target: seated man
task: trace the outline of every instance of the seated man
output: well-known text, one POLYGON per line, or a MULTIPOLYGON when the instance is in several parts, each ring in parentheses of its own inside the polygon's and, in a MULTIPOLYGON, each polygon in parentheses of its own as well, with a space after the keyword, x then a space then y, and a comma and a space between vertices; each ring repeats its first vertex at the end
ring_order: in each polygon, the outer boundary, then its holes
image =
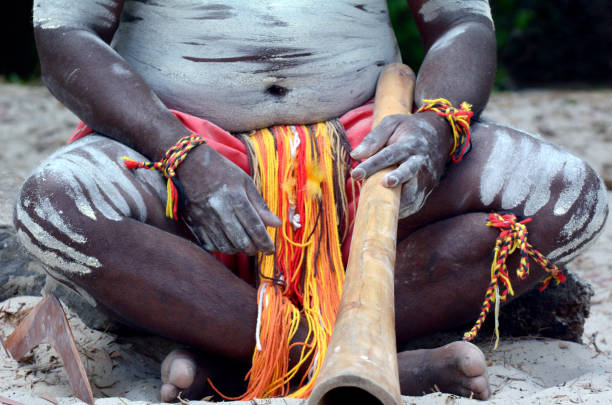
MULTIPOLYGON (((371 100, 381 68, 400 59, 384 0, 355 4, 343 0, 278 2, 142 0, 34 1, 34 25, 44 80, 52 93, 96 133, 71 142, 44 162, 23 185, 15 210, 15 225, 24 247, 44 262, 49 276, 68 286, 116 320, 183 343, 195 350, 171 352, 162 366, 162 401, 172 401, 179 391, 195 399, 211 392, 207 376, 225 392, 244 392, 241 382, 259 342, 257 287, 232 273, 210 252, 258 254, 274 252, 276 246, 266 230, 281 226, 245 170, 217 152, 225 146, 211 140, 192 149, 176 170, 179 198, 187 203, 178 222, 165 216, 166 180, 158 172, 128 169, 121 157, 158 162, 181 139, 195 132, 209 140, 222 129, 235 134, 278 125, 311 124, 324 121, 345 123, 354 159, 362 161, 352 172, 353 179, 360 180, 385 167, 399 165, 383 182, 388 187, 403 187, 396 265, 396 326, 398 343, 475 320, 491 278, 491 255, 499 230, 486 226, 491 212, 511 213, 520 218, 530 217, 529 242, 554 264, 564 265, 590 244, 602 229, 608 213, 606 188, 590 166, 578 158, 534 136, 497 123, 471 120, 471 150, 458 163, 448 163, 454 140, 448 120, 433 110, 389 117, 363 141, 350 137, 346 115, 371 100), (187 115, 173 114, 169 108, 205 121, 197 132, 186 128, 187 115)), ((444 98, 456 107, 467 101, 478 116, 488 100, 495 73, 495 36, 487 1, 408 0, 428 52, 416 80, 415 104, 422 108, 424 100, 444 98)), ((456 342, 436 349, 401 352, 398 356, 402 394, 419 395, 437 386, 442 391, 485 399, 490 396, 484 355, 469 342, 456 342)), ((515 296, 527 291, 548 275, 535 261, 522 281, 511 275, 515 296)), ((302 322, 294 340, 302 342, 307 332, 302 322)), ((519 264, 512 256, 510 269, 519 264)))

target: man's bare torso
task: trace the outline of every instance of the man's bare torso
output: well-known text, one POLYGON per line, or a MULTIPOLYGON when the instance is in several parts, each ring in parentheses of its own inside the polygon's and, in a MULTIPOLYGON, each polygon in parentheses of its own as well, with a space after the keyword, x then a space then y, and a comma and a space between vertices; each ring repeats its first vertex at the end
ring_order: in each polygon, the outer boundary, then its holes
POLYGON ((112 45, 147 82, 167 106, 209 119, 227 130, 236 131, 258 128, 280 123, 309 123, 338 116, 372 97, 378 75, 383 66, 400 58, 384 0, 377 0, 361 4, 345 0, 273 1, 246 1, 232 0, 221 3, 205 0, 164 0, 160 1, 126 1, 112 45))

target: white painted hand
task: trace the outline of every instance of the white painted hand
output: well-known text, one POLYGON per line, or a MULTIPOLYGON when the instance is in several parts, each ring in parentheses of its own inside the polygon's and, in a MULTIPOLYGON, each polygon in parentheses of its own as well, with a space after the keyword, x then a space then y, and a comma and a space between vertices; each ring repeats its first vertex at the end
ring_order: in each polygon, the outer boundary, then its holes
POLYGON ((280 226, 281 222, 269 209, 249 176, 234 164, 206 145, 202 145, 192 151, 178 169, 178 174, 189 202, 183 212, 184 220, 197 237, 204 248, 210 251, 218 251, 229 254, 243 252, 249 255, 254 255, 259 251, 271 254, 274 250, 274 244, 266 230, 266 226, 280 226))
POLYGON ((429 112, 411 115, 402 114, 385 117, 377 127, 363 139, 360 145, 352 151, 351 156, 356 159, 366 159, 353 170, 351 174, 354 179, 359 180, 365 178, 382 169, 394 165, 399 165, 383 178, 383 185, 387 187, 395 187, 403 184, 400 208, 400 219, 416 213, 421 209, 429 195, 436 186, 443 171, 450 146, 448 127, 445 123, 440 124, 439 117, 429 112))

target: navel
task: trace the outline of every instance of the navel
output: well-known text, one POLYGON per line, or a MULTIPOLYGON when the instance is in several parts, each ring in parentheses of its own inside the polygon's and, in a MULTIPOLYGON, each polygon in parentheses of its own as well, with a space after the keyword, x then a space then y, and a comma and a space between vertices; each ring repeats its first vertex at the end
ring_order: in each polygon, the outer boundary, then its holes
POLYGON ((287 95, 290 90, 288 88, 275 84, 273 84, 266 89, 266 93, 271 95, 277 97, 281 98, 287 95))

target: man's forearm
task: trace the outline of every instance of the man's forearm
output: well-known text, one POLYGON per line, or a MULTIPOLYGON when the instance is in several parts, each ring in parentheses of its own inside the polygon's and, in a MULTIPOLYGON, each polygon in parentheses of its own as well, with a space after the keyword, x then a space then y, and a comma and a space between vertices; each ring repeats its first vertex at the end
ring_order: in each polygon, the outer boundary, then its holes
POLYGON ((431 45, 419 72, 415 89, 415 101, 418 106, 422 105, 422 100, 442 97, 447 99, 457 108, 464 100, 473 105, 473 112, 478 113, 483 109, 487 102, 493 85, 496 67, 496 44, 493 30, 482 23, 470 21, 456 25, 437 38, 431 45))
POLYGON ((167 109, 140 76, 108 45, 92 32, 83 29, 36 29, 36 36, 44 81, 54 95, 89 126, 99 132, 139 151, 149 158, 156 160, 182 136, 189 133, 182 125, 167 109))

